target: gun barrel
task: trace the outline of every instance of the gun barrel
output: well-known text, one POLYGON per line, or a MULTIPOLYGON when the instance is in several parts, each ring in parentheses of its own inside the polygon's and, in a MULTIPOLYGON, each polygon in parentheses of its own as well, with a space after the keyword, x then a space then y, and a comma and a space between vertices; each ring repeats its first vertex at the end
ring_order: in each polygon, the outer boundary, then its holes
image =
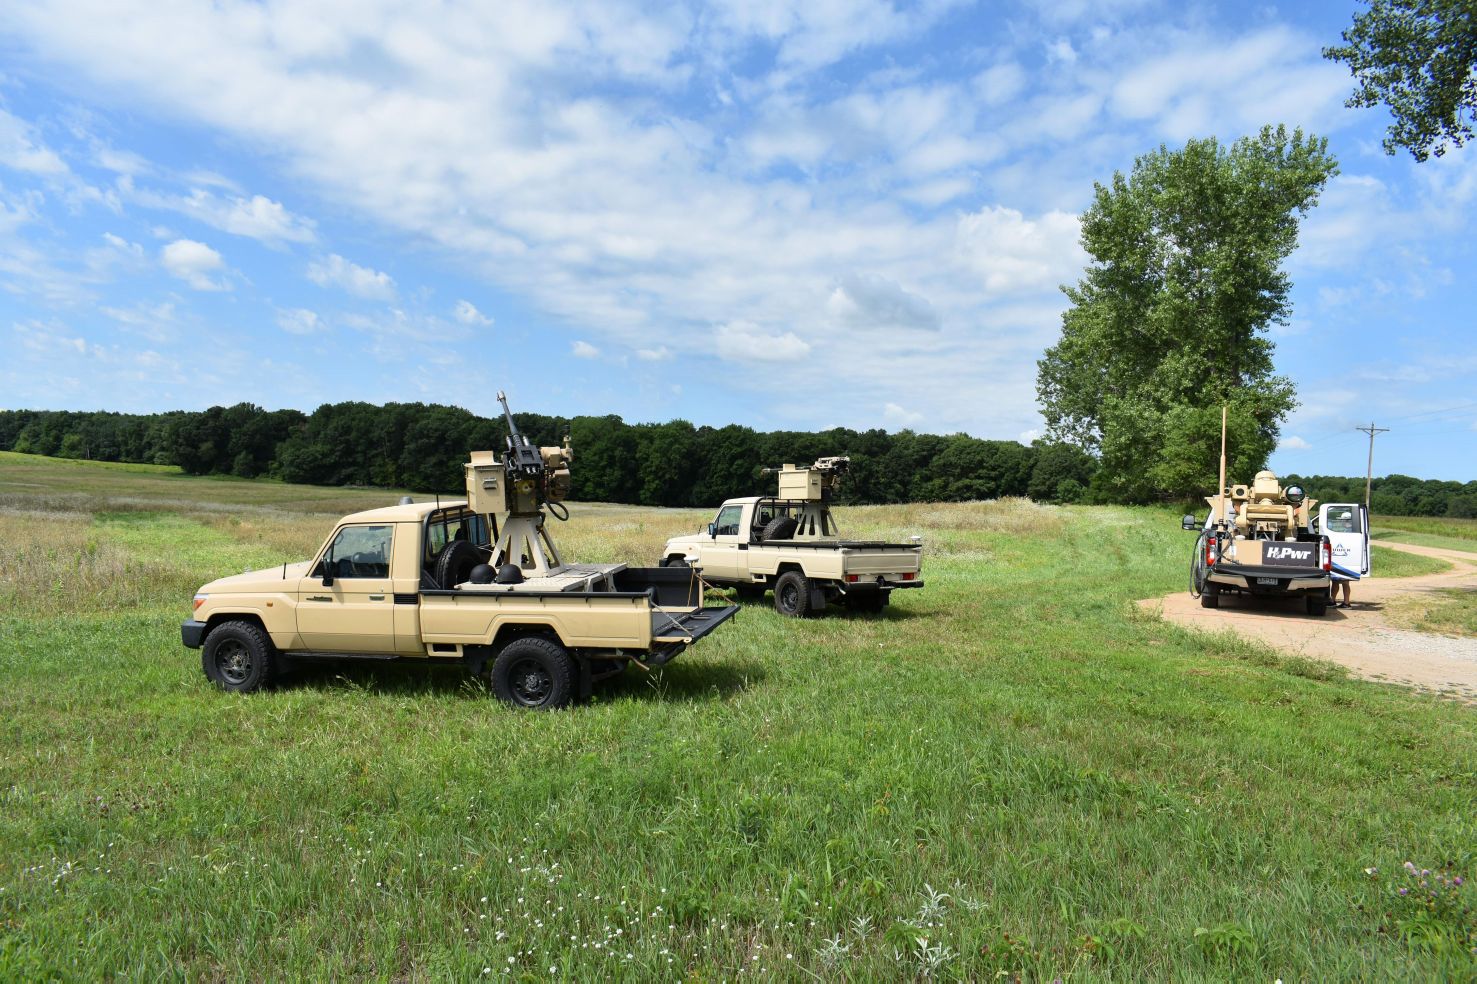
POLYGON ((507 401, 506 394, 500 390, 497 394, 497 399, 502 406, 509 429, 510 435, 516 443, 522 443, 522 437, 518 429, 507 401))

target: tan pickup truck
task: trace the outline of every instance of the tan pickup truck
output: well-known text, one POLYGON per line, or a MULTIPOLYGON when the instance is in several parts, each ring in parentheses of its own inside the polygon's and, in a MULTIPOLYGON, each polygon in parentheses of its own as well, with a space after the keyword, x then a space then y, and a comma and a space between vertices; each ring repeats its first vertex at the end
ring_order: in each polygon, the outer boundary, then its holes
POLYGON ((714 586, 736 586, 740 593, 758 597, 773 589, 775 610, 789 617, 804 617, 818 613, 831 601, 842 602, 856 611, 879 612, 887 605, 894 590, 921 588, 921 542, 893 543, 847 539, 841 536, 829 502, 850 462, 845 457, 831 457, 807 466, 783 465, 779 473, 779 495, 727 499, 703 532, 668 539, 660 563, 667 568, 693 567, 714 586))
POLYGON ((700 585, 685 571, 631 568, 623 564, 562 564, 501 584, 491 574, 497 542, 496 518, 456 504, 411 503, 353 514, 342 519, 312 560, 219 579, 203 586, 194 599, 194 617, 181 626, 184 646, 202 649, 203 670, 220 688, 240 692, 257 691, 291 662, 325 658, 459 664, 488 679, 498 696, 515 706, 556 708, 589 694, 593 682, 620 672, 631 662, 647 668, 661 666, 733 615, 736 606, 702 607, 700 585))

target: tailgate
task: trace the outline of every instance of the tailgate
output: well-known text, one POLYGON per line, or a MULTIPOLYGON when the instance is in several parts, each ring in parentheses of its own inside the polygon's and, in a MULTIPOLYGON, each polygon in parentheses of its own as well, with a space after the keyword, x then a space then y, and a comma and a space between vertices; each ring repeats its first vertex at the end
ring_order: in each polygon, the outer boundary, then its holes
POLYGON ((651 617, 653 643, 693 643, 714 630, 719 625, 731 618, 739 611, 739 605, 707 607, 683 611, 672 611, 653 609, 651 617))
POLYGON ((899 547, 890 549, 847 549, 843 555, 843 566, 846 574, 880 574, 918 572, 920 568, 921 548, 899 547))

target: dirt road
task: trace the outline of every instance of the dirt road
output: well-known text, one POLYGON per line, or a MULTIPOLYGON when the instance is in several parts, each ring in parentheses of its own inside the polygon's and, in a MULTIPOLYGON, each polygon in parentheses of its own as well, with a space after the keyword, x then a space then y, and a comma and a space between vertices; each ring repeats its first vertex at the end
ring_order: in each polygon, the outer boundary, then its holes
POLYGON ((1477 640, 1421 633, 1389 625, 1382 612, 1391 599, 1447 588, 1477 588, 1477 555, 1385 541, 1382 546, 1448 561, 1453 569, 1438 574, 1392 579, 1370 578, 1354 583, 1351 609, 1332 609, 1322 618, 1308 615, 1300 602, 1270 602, 1222 594, 1218 609, 1205 609, 1184 590, 1161 599, 1147 599, 1138 603, 1147 610, 1159 610, 1164 619, 1202 631, 1232 631, 1289 653, 1337 663, 1366 678, 1409 685, 1477 702, 1477 640))

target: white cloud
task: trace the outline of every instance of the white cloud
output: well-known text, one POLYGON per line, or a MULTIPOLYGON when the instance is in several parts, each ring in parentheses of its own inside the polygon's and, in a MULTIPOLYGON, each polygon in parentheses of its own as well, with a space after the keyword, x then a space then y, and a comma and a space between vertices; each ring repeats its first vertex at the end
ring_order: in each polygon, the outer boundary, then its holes
POLYGON ((997 63, 974 77, 973 87, 978 98, 987 105, 1000 106, 1013 100, 1026 86, 1026 74, 1019 64, 1012 61, 997 63))
POLYGON ((32 319, 24 322, 15 322, 12 327, 20 345, 25 349, 44 357, 63 355, 71 357, 95 352, 95 348, 83 337, 68 334, 68 330, 64 325, 32 319))
POLYGON ((327 328, 314 311, 302 308, 279 310, 276 320, 278 326, 288 333, 299 335, 307 335, 316 333, 327 328))
POLYGON ((644 361, 649 361, 653 362, 670 360, 673 356, 672 351, 665 346, 659 346, 655 348, 641 348, 636 351, 637 358, 644 361))
POLYGON ((0 109, 0 165, 19 171, 45 176, 58 177, 68 173, 67 166, 58 155, 44 144, 31 125, 0 109))
POLYGON ((393 300, 396 295, 395 282, 388 274, 358 265, 337 254, 332 254, 325 259, 309 263, 307 275, 311 281, 322 287, 337 287, 364 299, 387 301, 393 300))
POLYGON ((456 320, 464 325, 475 326, 491 326, 495 320, 484 315, 470 302, 466 300, 459 300, 454 309, 453 313, 456 320))
POLYGON ((1029 220, 1019 211, 1001 206, 988 206, 977 212, 961 216, 957 228, 957 248, 964 261, 982 276, 984 289, 995 295, 1045 289, 1076 280, 1088 258, 1079 243, 1080 229, 1076 215, 1058 211, 1047 212, 1035 220, 1029 220))
POLYGON ((229 289, 223 281, 211 279, 210 275, 225 268, 221 254, 206 244, 190 239, 178 239, 164 246, 161 252, 162 263, 168 272, 189 284, 194 290, 215 291, 229 289))
POLYGON ((572 343, 571 349, 572 353, 575 357, 585 359, 594 359, 599 357, 600 351, 597 347, 582 340, 577 340, 572 343))
POLYGON ((918 412, 908 410, 894 402, 886 402, 883 407, 883 419, 895 427, 909 427, 924 420, 924 415, 918 412))
POLYGON ((1077 61, 1077 53, 1069 40, 1064 37, 1059 37, 1046 45, 1046 52, 1048 61, 1070 65, 1077 61))
POLYGON ((742 362, 792 362, 802 358, 811 351, 811 346, 792 332, 774 333, 766 331, 754 323, 746 321, 734 321, 719 326, 714 333, 717 352, 721 358, 742 362))
POLYGON ((1295 435, 1289 435, 1280 439, 1277 450, 1282 451, 1288 451, 1309 450, 1312 446, 1307 440, 1295 435))
POLYGON ((1283 26, 1274 26, 1232 39, 1182 31, 1168 31, 1160 49, 1168 53, 1145 59, 1120 74, 1110 93, 1109 107, 1118 115, 1130 120, 1152 120, 1162 134, 1181 140, 1230 127, 1248 133, 1271 121, 1317 127, 1323 133, 1335 117, 1350 86, 1347 70, 1338 64, 1307 56, 1318 43, 1283 26))
POLYGON ((911 330, 939 330, 941 317, 927 300, 882 277, 852 276, 845 278, 833 288, 826 304, 828 315, 839 325, 855 329, 877 328, 911 330))

